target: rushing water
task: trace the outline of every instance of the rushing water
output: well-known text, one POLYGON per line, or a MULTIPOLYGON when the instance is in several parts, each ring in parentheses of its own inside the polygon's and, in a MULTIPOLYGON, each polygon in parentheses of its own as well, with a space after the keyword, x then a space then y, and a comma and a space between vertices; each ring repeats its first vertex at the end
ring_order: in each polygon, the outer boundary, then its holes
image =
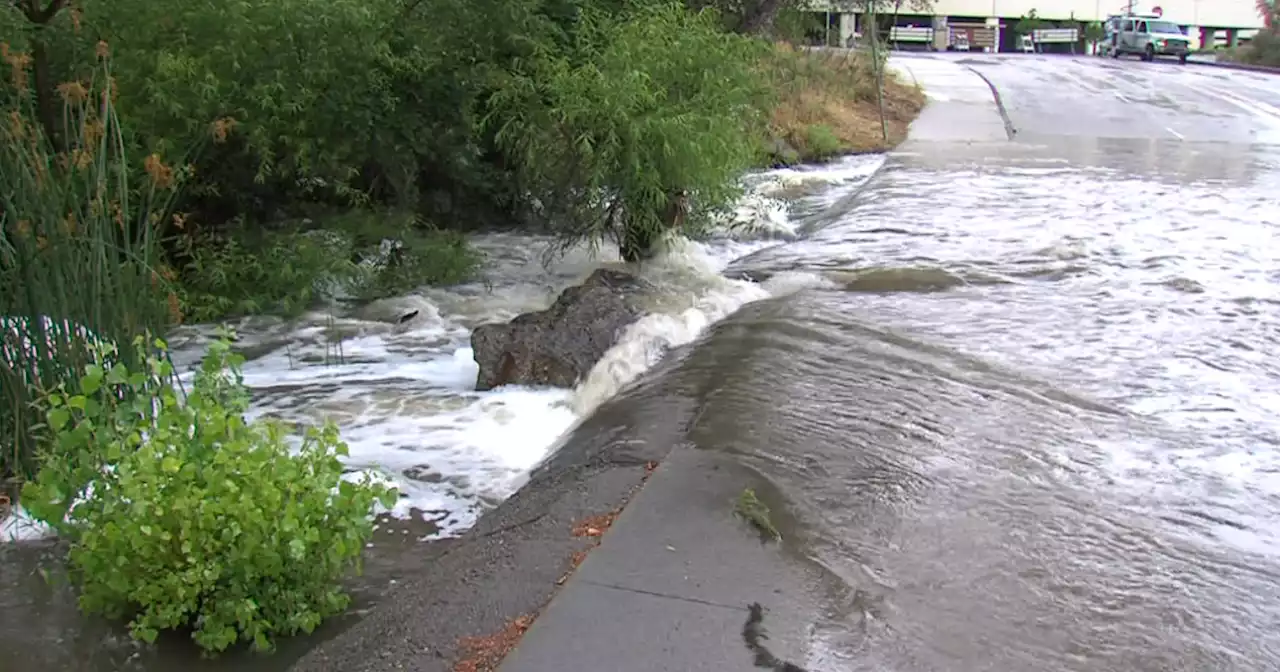
MULTIPOLYGON (((248 358, 242 372, 255 397, 251 414, 304 425, 334 419, 350 447, 349 469, 377 474, 397 485, 402 498, 386 515, 370 552, 366 575, 356 587, 358 604, 376 600, 406 568, 424 562, 414 551, 415 542, 448 538, 472 526, 479 515, 511 494, 566 430, 676 347, 691 342, 715 322, 746 304, 824 282, 814 273, 781 273, 761 284, 721 274, 728 262, 798 235, 789 207, 797 198, 814 208, 857 189, 883 162, 883 157, 859 157, 819 170, 781 170, 748 177, 749 189, 734 220, 708 241, 674 241, 661 257, 638 270, 657 288, 647 315, 634 325, 574 391, 512 387, 476 393, 476 368, 468 342, 472 327, 546 307, 563 288, 577 283, 598 266, 622 266, 616 257, 579 248, 547 267, 542 264, 546 240, 515 234, 489 234, 474 241, 487 260, 481 283, 430 289, 339 313, 319 312, 293 322, 256 318, 237 324, 237 348, 248 358)), ((207 665, 214 669, 279 669, 308 639, 286 642, 283 655, 265 659, 232 656, 219 663, 199 662, 181 641, 167 642, 156 655, 138 656, 121 629, 76 616, 72 593, 60 584, 47 585, 40 571, 58 551, 43 545, 0 546, 0 652, 23 651, 12 662, 29 671, 144 669, 175 670, 207 665)), ((198 325, 178 330, 169 338, 180 370, 193 368, 216 330, 198 325)), ((0 539, 36 539, 44 531, 20 513, 0 524, 0 539)))
MULTIPOLYGON (((698 378, 713 387, 690 438, 700 448, 736 453, 776 485, 801 526, 792 537, 848 588, 831 596, 808 663, 814 670, 1027 670, 1280 670, 1279 458, 1280 362, 1272 354, 1280 340, 1280 167, 1273 158, 1243 149, 1110 141, 1067 146, 937 147, 926 156, 901 151, 866 183, 878 159, 855 159, 828 168, 758 175, 741 214, 751 231, 678 246, 643 271, 660 289, 651 315, 635 325, 575 391, 507 389, 477 394, 467 334, 477 324, 538 308, 603 262, 579 251, 546 270, 538 264, 540 240, 493 235, 476 241, 489 256, 488 284, 433 290, 376 304, 346 316, 315 315, 297 325, 254 321, 240 326, 258 412, 301 423, 334 417, 352 446, 351 467, 376 470, 395 481, 405 495, 375 546, 370 582, 387 581, 376 565, 414 554, 416 539, 454 535, 516 488, 562 433, 676 346, 709 332, 678 366, 681 385, 698 378)), ((126 648, 112 630, 84 625, 32 578, 30 553, 0 564, 0 650, 38 642, 76 653, 29 656, 23 670, 116 669, 126 648)), ((208 331, 183 332, 182 352, 193 361, 208 331)), ((192 663, 176 654, 138 668, 176 670, 192 663)), ((650 379, 641 403, 664 384, 650 379)))
POLYGON ((739 452, 777 483, 799 515, 811 553, 845 581, 857 599, 835 600, 813 660, 819 670, 1280 670, 1280 475, 1280 359, 1280 219, 1277 160, 1236 147, 1187 150, 1185 145, 1115 141, 1086 146, 1017 148, 980 155, 963 147, 898 157, 866 187, 865 198, 828 212, 823 227, 805 240, 759 252, 734 264, 737 272, 764 278, 773 270, 820 270, 844 291, 812 291, 746 308, 722 325, 715 344, 745 349, 743 370, 726 378, 704 417, 701 445, 739 452))

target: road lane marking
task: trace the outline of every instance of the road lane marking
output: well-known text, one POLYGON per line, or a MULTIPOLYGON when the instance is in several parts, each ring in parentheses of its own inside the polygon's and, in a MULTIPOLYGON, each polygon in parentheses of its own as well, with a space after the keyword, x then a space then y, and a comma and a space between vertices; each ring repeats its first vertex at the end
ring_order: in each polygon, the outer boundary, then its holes
POLYGON ((1175 137, 1180 140, 1185 140, 1185 136, 1171 128, 1167 127, 1165 130, 1175 137))
POLYGON ((1254 116, 1269 122, 1273 125, 1280 121, 1280 109, 1262 101, 1245 97, 1217 87, 1203 87, 1203 90, 1221 100, 1253 114, 1254 116))
POLYGON ((1102 93, 1102 91, 1082 77, 1065 69, 1061 71, 1063 77, 1072 81, 1081 88, 1092 93, 1102 93))

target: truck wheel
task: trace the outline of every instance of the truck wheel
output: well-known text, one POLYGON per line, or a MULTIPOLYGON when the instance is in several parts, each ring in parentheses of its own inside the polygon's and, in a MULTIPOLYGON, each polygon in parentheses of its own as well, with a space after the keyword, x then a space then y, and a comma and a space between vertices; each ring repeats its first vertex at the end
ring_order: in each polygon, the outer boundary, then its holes
POLYGON ((1145 49, 1143 56, 1143 60, 1149 62, 1154 61, 1155 57, 1154 49, 1152 45, 1148 44, 1145 49))

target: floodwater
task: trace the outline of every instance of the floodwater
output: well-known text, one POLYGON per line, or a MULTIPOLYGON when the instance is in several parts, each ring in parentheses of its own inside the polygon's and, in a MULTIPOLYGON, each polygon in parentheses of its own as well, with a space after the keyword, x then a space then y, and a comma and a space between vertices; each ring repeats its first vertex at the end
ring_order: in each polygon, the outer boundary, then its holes
MULTIPOLYGON (((575 391, 508 389, 476 394, 466 334, 474 325, 546 306, 558 291, 609 261, 576 252, 547 271, 536 264, 542 240, 494 235, 477 241, 489 254, 488 284, 426 291, 342 315, 314 315, 301 324, 245 323, 241 343, 254 357, 245 370, 260 412, 296 422, 335 418, 352 446, 351 468, 373 470, 397 482, 405 496, 375 537, 369 574, 356 586, 362 605, 391 589, 404 564, 428 562, 435 540, 455 535, 506 496, 574 423, 642 374, 674 346, 695 343, 678 366, 681 385, 700 379, 713 389, 689 437, 699 448, 734 453, 774 484, 799 525, 787 538, 841 580, 815 630, 807 664, 811 670, 1156 672, 1280 670, 1280 358, 1280 156, 1254 148, 1150 140, 1098 140, 985 147, 943 143, 926 152, 908 148, 885 159, 859 158, 826 167, 755 175, 737 227, 709 241, 679 243, 643 272, 661 288, 651 309, 575 391)), ((308 639, 292 640, 279 657, 199 662, 178 642, 141 654, 115 628, 76 617, 69 593, 38 578, 40 545, 12 544, 0 552, 0 650, 12 668, 35 672, 73 670, 283 669, 308 639)), ((190 362, 209 333, 193 328, 176 339, 190 362)))
POLYGON ((704 414, 700 446, 738 453, 776 483, 803 524, 803 545, 857 596, 832 598, 829 620, 820 625, 810 663, 817 670, 984 670, 1137 671, 1280 670, 1280 358, 1280 216, 1276 159, 1240 153, 1231 161, 1180 161, 1186 149, 1172 143, 1135 154, 1136 143, 1116 142, 979 156, 957 147, 952 158, 900 156, 867 187, 862 200, 824 212, 822 229, 803 241, 759 252, 730 268, 760 278, 775 270, 817 270, 839 286, 750 305, 718 326, 712 345, 737 348, 740 369, 716 372, 723 380, 704 414))
MULTIPOLYGON (((548 240, 513 234, 490 234, 474 240, 488 260, 481 282, 457 287, 435 288, 342 312, 319 312, 291 324, 257 317, 237 324, 237 349, 247 356, 243 377, 255 394, 251 415, 303 425, 333 419, 350 447, 351 476, 369 473, 396 484, 402 497, 390 511, 384 511, 366 558, 365 574, 352 582, 357 614, 422 566, 451 538, 471 527, 480 515, 513 493, 568 429, 675 348, 693 342, 707 327, 748 303, 795 292, 824 282, 818 274, 785 272, 760 283, 724 276, 726 264, 749 253, 799 237, 789 203, 805 194, 815 203, 855 190, 883 163, 883 157, 859 157, 819 170, 781 170, 747 177, 749 188, 736 215, 706 241, 675 240, 662 257, 639 270, 657 288, 649 309, 574 391, 510 387, 487 392, 474 392, 477 371, 468 342, 471 327, 547 307, 559 292, 602 266, 624 266, 616 257, 576 249, 547 268, 541 263, 548 240)), ((138 670, 283 670, 311 644, 341 628, 340 620, 312 636, 282 641, 280 651, 268 657, 231 653, 213 661, 202 661, 189 643, 175 636, 154 650, 142 650, 129 641, 125 628, 77 615, 74 594, 59 573, 59 547, 51 541, 31 542, 43 535, 40 527, 19 514, 0 525, 0 538, 29 540, 20 544, 0 544, 0 654, 23 672, 138 670)), ((191 369, 216 330, 200 326, 181 329, 169 338, 179 369, 191 369)))

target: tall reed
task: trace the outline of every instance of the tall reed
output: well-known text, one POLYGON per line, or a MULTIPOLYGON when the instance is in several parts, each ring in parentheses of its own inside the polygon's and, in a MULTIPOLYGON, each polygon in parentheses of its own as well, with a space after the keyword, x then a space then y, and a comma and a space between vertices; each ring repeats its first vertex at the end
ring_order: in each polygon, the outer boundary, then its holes
POLYGON ((170 219, 174 193, 183 171, 166 165, 157 154, 149 156, 142 165, 130 165, 125 137, 115 108, 116 94, 105 43, 98 43, 97 60, 84 80, 61 83, 55 92, 63 99, 62 127, 55 142, 36 119, 36 92, 29 77, 31 57, 0 43, 0 52, 12 75, 0 89, 0 267, 0 478, 30 476, 37 469, 36 450, 42 418, 33 404, 41 393, 81 374, 91 358, 87 345, 96 340, 118 343, 121 359, 132 359, 131 340, 140 333, 158 334, 181 318, 171 286, 172 273, 163 263, 159 235, 170 219))

